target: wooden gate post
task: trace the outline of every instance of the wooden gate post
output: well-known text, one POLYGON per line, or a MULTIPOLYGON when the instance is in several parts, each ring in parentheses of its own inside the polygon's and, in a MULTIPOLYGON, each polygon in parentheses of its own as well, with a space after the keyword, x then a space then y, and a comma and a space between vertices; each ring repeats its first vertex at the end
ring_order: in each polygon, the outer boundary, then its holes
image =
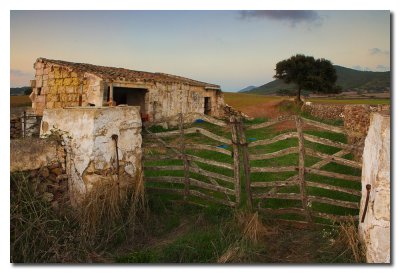
POLYGON ((248 148, 246 138, 244 131, 243 124, 243 120, 240 118, 237 124, 239 131, 239 137, 240 141, 239 141, 242 148, 243 162, 245 181, 245 186, 247 198, 247 204, 248 208, 252 210, 253 208, 253 201, 251 189, 250 170, 250 164, 248 148))
POLYGON ((234 185, 235 189, 236 207, 240 207, 240 195, 241 191, 240 176, 240 165, 239 150, 238 146, 239 142, 237 126, 236 127, 237 122, 235 116, 231 115, 233 116, 230 116, 230 120, 232 139, 232 146, 233 154, 234 166, 233 164, 234 170, 234 179, 235 183, 234 185))
POLYGON ((23 138, 27 137, 26 136, 26 132, 27 126, 26 127, 27 119, 26 111, 24 111, 23 114, 23 138))
POLYGON ((303 123, 301 117, 298 115, 295 116, 296 125, 298 136, 299 161, 298 169, 298 178, 300 190, 300 192, 302 199, 302 205, 304 210, 306 214, 307 220, 310 223, 312 223, 312 219, 310 211, 308 205, 308 200, 306 191, 305 178, 305 149, 304 144, 303 123))
POLYGON ((180 151, 182 158, 184 166, 184 200, 187 200, 188 197, 190 192, 189 189, 189 182, 190 184, 189 175, 189 166, 185 151, 184 128, 183 130, 183 115, 181 112, 179 115, 179 120, 180 140, 180 151))

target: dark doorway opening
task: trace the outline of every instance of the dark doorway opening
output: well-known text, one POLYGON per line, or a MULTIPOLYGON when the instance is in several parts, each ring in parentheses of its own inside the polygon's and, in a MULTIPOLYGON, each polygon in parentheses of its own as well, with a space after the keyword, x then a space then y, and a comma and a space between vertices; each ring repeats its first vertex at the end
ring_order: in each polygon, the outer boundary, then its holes
MULTIPOLYGON (((114 99, 116 105, 121 105, 123 104, 131 106, 140 106, 140 110, 141 114, 145 114, 145 96, 148 91, 147 89, 136 88, 114 87, 113 90, 113 101, 114 99)), ((106 99, 109 100, 109 97, 106 99)))
POLYGON ((211 97, 204 97, 204 114, 208 115, 211 114, 211 97))

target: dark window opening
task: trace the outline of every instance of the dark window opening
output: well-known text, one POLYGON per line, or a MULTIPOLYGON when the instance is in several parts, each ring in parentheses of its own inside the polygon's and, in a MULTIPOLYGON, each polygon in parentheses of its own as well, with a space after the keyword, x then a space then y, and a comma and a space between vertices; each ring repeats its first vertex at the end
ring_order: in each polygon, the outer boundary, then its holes
POLYGON ((211 114, 211 97, 204 97, 204 114, 208 115, 211 114))
POLYGON ((116 105, 121 105, 123 104, 131 106, 140 106, 140 112, 145 115, 145 96, 148 90, 146 89, 134 88, 114 87, 113 90, 113 100, 115 101, 116 105))
POLYGON ((37 88, 37 95, 41 95, 41 88, 37 88))

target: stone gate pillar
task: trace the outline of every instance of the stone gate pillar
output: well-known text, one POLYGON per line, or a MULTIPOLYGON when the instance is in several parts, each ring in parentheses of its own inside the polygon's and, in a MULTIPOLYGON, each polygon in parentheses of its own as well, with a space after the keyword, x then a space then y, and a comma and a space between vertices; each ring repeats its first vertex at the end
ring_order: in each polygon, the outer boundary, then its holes
POLYGON ((359 235, 366 248, 366 258, 368 263, 390 263, 390 116, 388 112, 371 113, 370 127, 365 142, 363 157, 362 180, 362 197, 360 205, 360 214, 359 235), (367 197, 366 185, 370 185, 370 194, 364 221, 363 223, 361 222, 367 197))

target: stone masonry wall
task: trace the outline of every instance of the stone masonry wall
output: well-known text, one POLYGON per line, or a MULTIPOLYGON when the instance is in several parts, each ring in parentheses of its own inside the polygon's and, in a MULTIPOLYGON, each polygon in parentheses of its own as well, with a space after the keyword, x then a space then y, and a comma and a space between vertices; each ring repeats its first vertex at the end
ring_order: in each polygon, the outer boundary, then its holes
MULTIPOLYGON (((109 84, 97 76, 90 73, 78 73, 70 68, 48 62, 44 63, 40 62, 35 62, 35 81, 32 82, 33 93, 30 98, 33 100, 32 106, 38 115, 42 115, 45 108, 49 109, 78 106, 81 89, 82 87, 82 106, 87 106, 90 104, 100 107, 107 104, 106 100, 109 84)), ((137 80, 137 82, 131 82, 117 81, 112 83, 116 87, 139 88, 147 89, 148 91, 145 97, 145 109, 141 109, 142 113, 147 113, 152 121, 173 116, 181 112, 186 113, 195 112, 200 113, 204 113, 204 97, 211 97, 211 115, 215 116, 219 116, 223 114, 223 108, 224 104, 222 92, 214 90, 207 90, 203 87, 196 86, 180 83, 156 83, 137 80)))
POLYGON ((41 129, 41 137, 47 137, 53 135, 59 135, 63 140, 67 154, 66 159, 66 168, 69 179, 68 183, 71 195, 71 203, 75 205, 79 204, 87 193, 97 186, 106 183, 113 183, 122 188, 133 185, 140 180, 141 174, 141 119, 138 107, 129 107, 83 107, 60 109, 45 109, 41 129), (117 143, 115 143, 114 137, 117 137, 117 143))
MULTIPOLYGON (((390 105, 366 105, 362 104, 346 105, 320 104, 308 103, 310 104, 304 104, 302 110, 305 111, 318 118, 335 120, 339 119, 343 120, 343 125, 347 133, 348 143, 358 145, 363 147, 365 138, 367 134, 370 122, 370 114, 379 111, 386 110, 390 110, 390 105)), ((361 154, 355 154, 356 158, 361 158, 361 154)))
POLYGON ((371 122, 365 142, 363 158, 362 177, 362 196, 360 204, 360 220, 361 220, 366 200, 367 191, 365 185, 371 185, 370 197, 364 222, 359 224, 359 231, 360 237, 366 248, 366 258, 368 263, 390 263, 390 207, 390 168, 391 164, 390 159, 390 117, 388 112, 380 112, 371 114, 371 122))
POLYGON ((343 119, 343 117, 344 105, 323 104, 309 103, 305 103, 302 108, 302 111, 310 113, 313 116, 323 119, 329 119, 334 120, 343 119))
POLYGON ((33 107, 36 115, 43 115, 43 108, 57 108, 77 106, 79 105, 79 100, 82 84, 82 106, 86 106, 90 103, 100 106, 102 105, 102 100, 99 96, 102 85, 101 79, 94 75, 88 74, 90 73, 79 74, 69 68, 48 63, 35 62, 35 80, 32 85, 33 93, 31 97, 33 101, 32 107, 33 107))
POLYGON ((23 133, 22 130, 22 123, 20 118, 18 117, 11 117, 10 122, 10 138, 12 139, 21 138, 23 133))
POLYGON ((30 138, 23 139, 12 139, 10 145, 10 170, 12 175, 21 175, 31 183, 35 194, 46 202, 50 202, 52 206, 56 208, 69 201, 68 185, 65 173, 65 153, 63 148, 57 140, 30 138))

